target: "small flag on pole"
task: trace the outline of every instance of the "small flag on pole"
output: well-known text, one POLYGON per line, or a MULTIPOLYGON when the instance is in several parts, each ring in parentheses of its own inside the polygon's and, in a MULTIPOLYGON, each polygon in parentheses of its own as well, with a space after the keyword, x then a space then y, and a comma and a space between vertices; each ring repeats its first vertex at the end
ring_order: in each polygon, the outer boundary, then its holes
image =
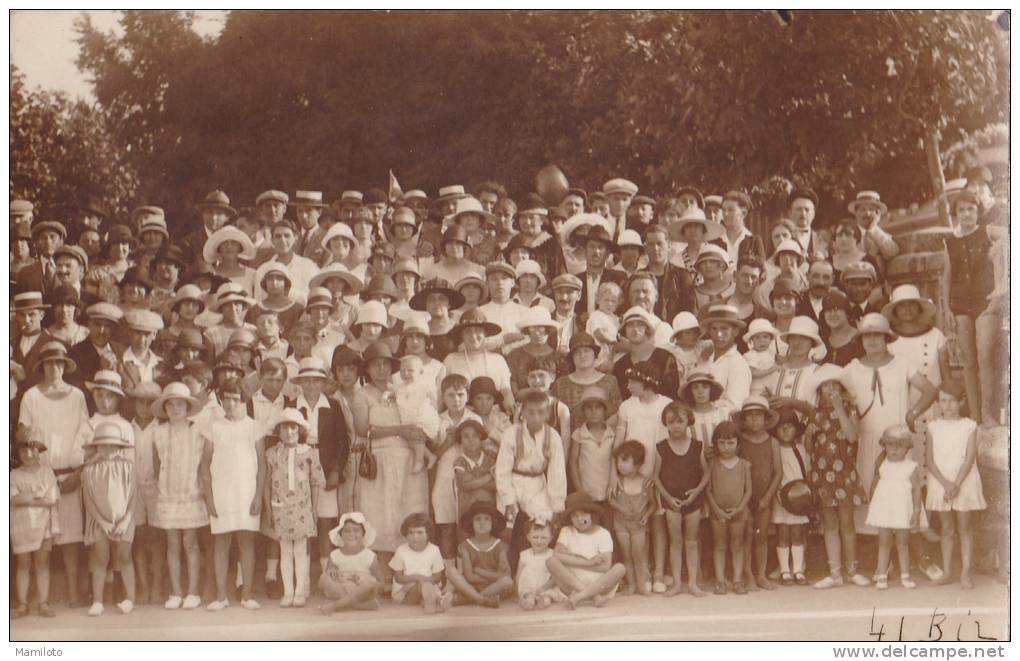
POLYGON ((398 181, 393 172, 389 169, 389 187, 388 196, 391 204, 394 205, 402 200, 403 196, 403 192, 398 181))

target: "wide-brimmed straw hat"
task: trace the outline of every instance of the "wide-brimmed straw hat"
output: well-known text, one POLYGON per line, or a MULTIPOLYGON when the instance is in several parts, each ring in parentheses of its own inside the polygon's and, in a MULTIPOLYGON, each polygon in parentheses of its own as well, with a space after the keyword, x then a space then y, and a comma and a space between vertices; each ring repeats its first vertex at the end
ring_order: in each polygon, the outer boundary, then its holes
POLYGON ((227 225, 217 230, 210 235, 203 246, 202 256, 207 263, 214 264, 218 257, 218 249, 224 242, 233 241, 241 245, 240 259, 249 261, 255 258, 256 250, 254 245, 246 233, 234 226, 227 225))
POLYGON ((890 342, 895 340, 898 336, 892 330, 890 326, 889 321, 885 316, 879 313, 868 313, 858 321, 857 328, 859 335, 873 333, 884 334, 890 342))
POLYGON ((517 325, 518 330, 525 333, 528 328, 539 327, 546 328, 550 332, 554 332, 558 329, 558 325, 554 322, 548 309, 543 306, 536 306, 534 307, 526 308, 517 325))
POLYGON ((85 386, 88 391, 93 392, 96 390, 105 390, 113 393, 121 397, 125 397, 125 393, 122 388, 122 377, 117 371, 105 370, 98 370, 91 381, 86 381, 85 386))
POLYGON ((753 395, 746 398, 743 402, 741 408, 735 411, 731 415, 731 419, 737 423, 741 423, 744 414, 754 411, 762 411, 765 415, 765 429, 770 429, 775 426, 780 418, 780 414, 771 408, 768 401, 764 396, 753 395))
POLYGON ((150 406, 150 410, 155 418, 162 420, 166 420, 165 404, 170 400, 179 399, 186 401, 188 405, 188 415, 189 417, 198 411, 200 407, 198 400, 192 396, 190 390, 184 383, 178 382, 173 382, 166 385, 160 395, 154 400, 150 406))
POLYGON ((727 323, 738 329, 738 333, 746 330, 746 323, 739 317, 739 313, 736 307, 725 303, 715 303, 710 305, 700 320, 700 324, 703 331, 707 333, 709 326, 713 323, 727 323))
POLYGON ((855 213, 857 208, 864 206, 874 206, 879 209, 882 214, 886 213, 888 209, 887 205, 881 201, 879 193, 875 191, 862 191, 857 193, 855 200, 848 204, 848 209, 851 213, 855 213))
POLYGON ((881 313, 891 322, 896 321, 895 316, 897 306, 906 302, 913 302, 918 304, 921 308, 921 318, 927 322, 933 321, 936 313, 936 308, 933 302, 929 299, 921 296, 919 289, 914 284, 906 284, 896 287, 893 291, 889 303, 884 306, 881 313))
POLYGON ((819 335, 817 323, 809 317, 805 316, 796 316, 791 321, 788 330, 779 334, 779 338, 784 342, 788 342, 788 338, 793 335, 806 337, 812 340, 814 346, 819 346, 825 344, 819 335))
POLYGON ((302 379, 311 378, 328 379, 329 375, 327 367, 322 359, 314 356, 310 356, 302 359, 299 364, 299 371, 291 380, 295 382, 302 379))
POLYGON ((309 288, 323 287, 330 279, 337 278, 341 280, 345 283, 347 289, 346 293, 351 295, 360 293, 364 285, 362 280, 341 263, 332 263, 320 270, 309 282, 309 288))
POLYGON ((715 379, 713 375, 707 372, 693 372, 686 380, 682 393, 684 400, 691 404, 692 398, 690 392, 691 386, 696 383, 705 383, 709 385, 711 390, 710 399, 713 401, 719 398, 722 394, 724 390, 723 386, 715 379))
POLYGON ((742 338, 745 343, 749 344, 752 337, 759 334, 768 334, 774 339, 779 336, 779 332, 769 319, 762 318, 756 318, 751 321, 747 331, 742 338))
POLYGON ((690 207, 683 212, 680 218, 669 225, 678 227, 677 231, 682 235, 683 228, 689 225, 696 225, 702 227, 704 231, 703 241, 708 242, 721 238, 725 230, 721 224, 713 222, 708 222, 705 213, 702 208, 696 207, 690 207))
POLYGON ((107 445, 119 447, 131 447, 134 445, 132 440, 125 434, 125 430, 121 425, 114 422, 101 422, 96 427, 92 438, 84 444, 87 447, 103 445, 107 445))
POLYGON ((275 431, 280 424, 287 423, 292 423, 297 425, 303 429, 308 429, 309 425, 308 422, 299 410, 290 406, 281 410, 272 420, 271 429, 275 431))
POLYGON ((36 369, 41 371, 43 366, 46 362, 57 361, 63 363, 65 367, 64 372, 65 375, 72 374, 76 369, 76 363, 67 356, 67 348, 62 342, 55 340, 51 340, 42 346, 36 364, 36 369))

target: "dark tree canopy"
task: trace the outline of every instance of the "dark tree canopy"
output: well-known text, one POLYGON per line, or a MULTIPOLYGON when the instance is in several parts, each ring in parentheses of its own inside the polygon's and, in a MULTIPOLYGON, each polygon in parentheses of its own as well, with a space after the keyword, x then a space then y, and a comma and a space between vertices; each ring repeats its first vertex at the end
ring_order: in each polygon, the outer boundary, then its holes
POLYGON ((217 40, 202 40, 190 28, 193 17, 183 12, 123 11, 123 37, 99 32, 85 19, 79 22, 80 66, 95 82, 96 95, 116 138, 130 150, 142 183, 136 201, 166 205, 173 221, 188 216, 191 203, 212 188, 223 188, 241 205, 268 187, 323 189, 331 201, 344 189, 385 186, 391 167, 406 189, 499 179, 517 196, 530 190, 533 173, 548 161, 562 165, 572 182, 591 189, 612 175, 627 175, 651 193, 664 194, 687 182, 718 193, 732 187, 768 189, 775 177, 811 183, 823 196, 821 219, 832 222, 856 187, 877 187, 892 204, 904 206, 932 193, 922 141, 926 129, 940 132, 944 146, 1007 116, 1008 44, 998 25, 980 12, 821 12, 793 10, 787 27, 769 11, 487 12, 231 12, 217 40))

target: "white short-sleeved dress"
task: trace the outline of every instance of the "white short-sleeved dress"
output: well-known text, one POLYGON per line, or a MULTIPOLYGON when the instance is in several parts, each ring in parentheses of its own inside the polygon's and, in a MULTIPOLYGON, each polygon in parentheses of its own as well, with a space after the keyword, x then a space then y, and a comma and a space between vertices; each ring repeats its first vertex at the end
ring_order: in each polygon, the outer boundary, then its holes
POLYGON ((210 523, 200 485, 198 473, 204 445, 204 438, 200 435, 197 423, 188 421, 183 427, 172 427, 167 423, 152 428, 153 448, 160 467, 157 481, 156 514, 154 525, 162 529, 192 529, 202 527, 210 523))
POLYGON ((885 460, 879 468, 879 481, 868 507, 866 523, 871 527, 903 530, 911 529, 910 521, 913 513, 912 486, 911 476, 918 467, 917 463, 909 458, 896 462, 885 460))
MULTIPOLYGON (((954 480, 965 460, 968 442, 978 424, 970 418, 961 418, 956 420, 936 420, 929 424, 928 431, 932 437, 933 460, 943 476, 950 480, 954 480)), ((956 497, 950 501, 946 499, 943 486, 939 481, 929 477, 927 484, 926 508, 931 511, 970 511, 986 509, 987 505, 976 461, 962 484, 956 497)))
MULTIPOLYGON (((600 526, 592 533, 580 533, 572 526, 566 526, 560 532, 557 541, 557 546, 563 545, 569 553, 580 556, 587 559, 591 559, 601 554, 613 552, 613 543, 612 538, 608 530, 600 526)), ((603 576, 605 572, 571 566, 570 570, 584 585, 589 585, 603 576)), ((615 595, 618 585, 612 589, 608 596, 615 595)))
POLYGON ((208 437, 214 447, 210 468, 215 516, 208 516, 212 534, 219 534, 237 531, 259 531, 260 516, 250 513, 251 504, 256 497, 258 466, 257 444, 259 424, 247 416, 239 420, 218 419, 209 424, 208 437))
MULTIPOLYGON (((26 553, 40 550, 46 540, 52 540, 59 532, 59 517, 57 505, 48 506, 11 506, 10 511, 10 532, 12 551, 16 554, 26 553)), ((18 495, 31 494, 35 497, 49 497, 57 500, 59 493, 56 479, 51 469, 43 463, 36 468, 19 467, 9 473, 11 499, 18 495)))

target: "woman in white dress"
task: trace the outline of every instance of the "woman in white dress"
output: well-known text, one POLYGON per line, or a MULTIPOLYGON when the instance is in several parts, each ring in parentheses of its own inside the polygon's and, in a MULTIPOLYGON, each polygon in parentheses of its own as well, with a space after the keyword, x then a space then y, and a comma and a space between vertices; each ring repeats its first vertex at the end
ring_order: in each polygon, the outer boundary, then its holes
POLYGON ((428 439, 422 430, 401 424, 398 411, 392 397, 387 397, 397 362, 390 354, 388 345, 378 341, 367 350, 363 370, 367 381, 363 387, 355 392, 352 406, 357 437, 362 454, 372 452, 376 466, 376 474, 370 478, 357 473, 353 478, 356 482, 356 497, 367 520, 371 521, 378 531, 373 547, 380 555, 380 564, 385 567, 390 556, 403 541, 400 531, 401 522, 408 513, 428 511, 429 501, 427 472, 412 472, 414 453, 409 443, 425 443, 428 439))
POLYGON ((20 404, 19 424, 38 428, 42 433, 42 440, 48 450, 42 454, 43 461, 48 463, 57 478, 60 496, 57 508, 60 532, 54 536, 53 545, 61 547, 68 584, 69 606, 74 607, 79 603, 77 588, 79 555, 84 537, 84 522, 80 475, 84 460, 84 450, 77 430, 89 419, 83 391, 66 383, 62 377, 75 371, 75 363, 68 358, 65 345, 53 340, 41 348, 36 368, 42 372, 42 381, 25 392, 20 404))
MULTIPOLYGON (((929 381, 936 388, 951 375, 946 337, 940 329, 935 326, 935 306, 930 300, 922 297, 917 287, 908 284, 899 286, 894 290, 890 301, 882 310, 884 316, 889 320, 891 328, 899 337, 888 346, 889 352, 915 366, 929 381)), ((939 407, 936 401, 918 420, 918 432, 924 432, 929 422, 939 417, 939 407)), ((911 403, 918 401, 921 394, 917 389, 911 388, 910 395, 911 403)))
POLYGON ((226 416, 214 418, 203 433, 204 447, 200 470, 205 501, 214 542, 214 559, 217 593, 217 599, 206 606, 209 611, 218 611, 228 606, 227 585, 230 547, 234 538, 238 541, 243 581, 241 603, 244 608, 254 610, 260 607, 252 595, 255 559, 254 544, 260 525, 263 486, 266 470, 260 424, 245 414, 244 395, 238 382, 228 381, 216 393, 226 416))
MULTIPOLYGON (((886 429, 903 424, 912 429, 915 421, 925 412, 935 399, 937 391, 916 366, 890 353, 888 346, 897 337, 891 330, 887 319, 878 313, 869 313, 857 324, 865 354, 863 358, 853 360, 843 371, 843 384, 851 394, 861 414, 857 469, 866 492, 870 491, 876 461, 882 451, 879 442, 886 429), (922 394, 916 403, 910 404, 910 387, 916 387, 922 394)), ((877 534, 877 529, 866 524, 867 505, 857 508, 857 532, 872 535, 877 534)), ((912 459, 923 465, 924 449, 922 444, 916 444, 912 452, 912 459)))

